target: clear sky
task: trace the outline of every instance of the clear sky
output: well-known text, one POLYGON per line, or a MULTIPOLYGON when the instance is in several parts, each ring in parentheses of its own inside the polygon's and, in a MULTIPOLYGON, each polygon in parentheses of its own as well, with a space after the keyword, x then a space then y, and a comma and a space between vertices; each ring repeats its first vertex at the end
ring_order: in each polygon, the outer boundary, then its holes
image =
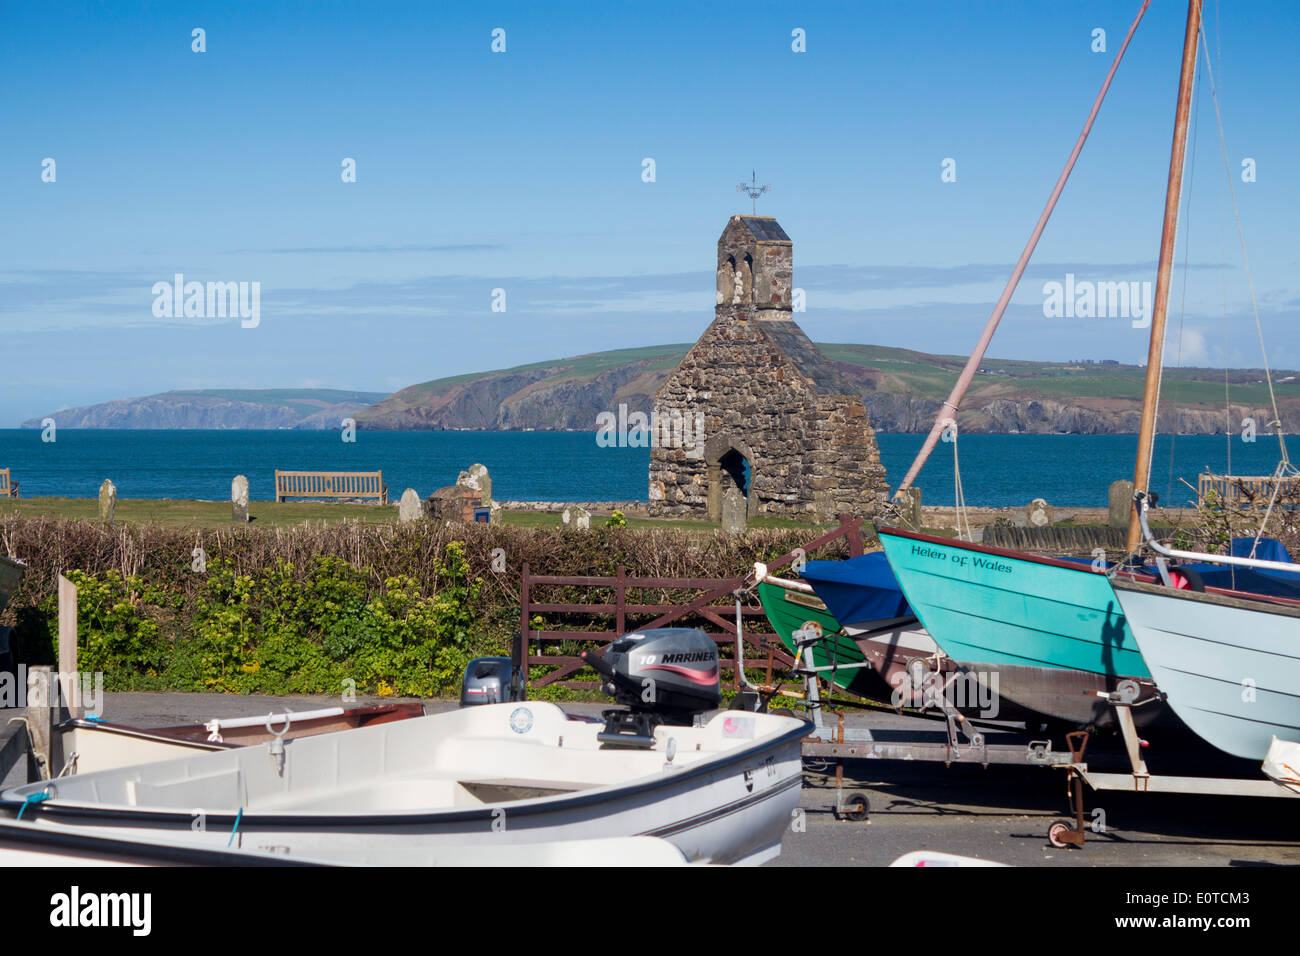
MULTIPOLYGON (((54 409, 182 387, 315 385, 385 391, 439 377, 612 348, 694 340, 713 317, 715 241, 730 215, 750 209, 735 185, 752 171, 771 187, 758 212, 776 216, 795 242, 795 283, 808 297, 800 322, 815 340, 885 344, 958 354, 968 353, 1029 232, 1140 2, 692 3, 24 3, 2 0, 0 33, 0 428, 54 409), (260 321, 154 316, 154 284, 180 273, 189 281, 260 282, 260 321), (1094 29, 1106 30, 1106 53, 1092 52, 1094 29), (341 181, 344 159, 356 160, 356 182, 341 181), (192 52, 194 28, 205 30, 206 52, 192 52), (505 53, 492 52, 493 29, 505 30, 505 53), (491 311, 496 288, 506 290, 506 312, 491 311), (942 182, 942 162, 955 160, 956 182, 942 182), (794 29, 805 30, 806 52, 792 51, 794 29), (655 182, 642 181, 643 159, 655 160, 655 182), (54 159, 55 182, 42 181, 44 159, 54 159)), ((1045 318, 1044 282, 1153 280, 1186 3, 1154 0, 990 354, 1027 359, 1143 359, 1147 334, 1123 318, 1045 318)), ((1273 365, 1300 367, 1300 286, 1296 237, 1300 144, 1300 3, 1206 1, 1206 28, 1222 104, 1229 157, 1273 365), (1242 158, 1255 160, 1256 182, 1241 182, 1242 158)), ((1198 90, 1190 179, 1170 316, 1183 364, 1260 364, 1207 85, 1198 90)))

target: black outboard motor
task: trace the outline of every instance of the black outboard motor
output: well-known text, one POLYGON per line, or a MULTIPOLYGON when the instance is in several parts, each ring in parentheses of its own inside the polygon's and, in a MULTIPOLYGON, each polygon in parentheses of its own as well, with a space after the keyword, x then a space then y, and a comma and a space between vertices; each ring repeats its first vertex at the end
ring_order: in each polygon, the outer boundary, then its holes
POLYGON ((660 724, 691 726, 696 714, 718 708, 721 702, 718 648, 714 640, 696 628, 662 628, 631 633, 615 640, 603 655, 583 651, 581 658, 605 679, 601 689, 628 710, 608 710, 604 712, 606 727, 599 739, 610 746, 652 747, 654 728, 660 724))
POLYGON ((509 702, 523 699, 522 672, 514 668, 511 657, 480 657, 469 661, 463 678, 460 702, 461 706, 509 702))

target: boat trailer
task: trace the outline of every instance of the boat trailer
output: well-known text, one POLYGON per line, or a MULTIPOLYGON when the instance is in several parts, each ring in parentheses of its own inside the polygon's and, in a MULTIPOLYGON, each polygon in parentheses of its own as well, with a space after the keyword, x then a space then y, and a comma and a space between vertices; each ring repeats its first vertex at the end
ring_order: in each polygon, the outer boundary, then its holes
MULTIPOLYGON (((868 797, 859 791, 844 795, 843 760, 854 759, 973 764, 987 767, 992 764, 1047 767, 1068 765, 1074 759, 1071 753, 1053 750, 1051 740, 1031 740, 1026 744, 989 742, 984 731, 975 727, 971 719, 955 708, 942 691, 927 695, 937 706, 940 714, 916 714, 919 719, 945 722, 946 733, 943 741, 925 740, 881 739, 868 728, 846 728, 844 712, 823 705, 818 676, 835 671, 872 667, 869 661, 815 665, 813 647, 827 639, 819 623, 809 622, 795 634, 797 655, 794 673, 802 679, 804 689, 801 694, 770 683, 754 685, 744 672, 743 640, 737 639, 737 673, 752 702, 766 702, 779 693, 804 699, 813 728, 801 743, 803 758, 835 760, 836 819, 854 821, 866 819, 870 810, 868 797), (834 726, 826 722, 825 714, 835 715, 834 726)), ((936 668, 910 675, 917 691, 928 682, 942 681, 945 677, 936 668)), ((743 592, 737 591, 737 630, 740 634, 740 602, 743 592)))
MULTIPOLYGON (((794 634, 797 646, 795 673, 803 680, 802 695, 769 683, 754 686, 744 672, 743 641, 737 640, 737 673, 753 700, 765 702, 778 693, 803 698, 814 728, 802 741, 803 758, 835 760, 835 818, 857 822, 868 817, 870 808, 867 796, 859 791, 844 795, 843 760, 854 759, 976 764, 987 768, 990 764, 1050 767, 1066 771, 1067 792, 1074 820, 1053 822, 1046 837, 1057 848, 1084 846, 1087 829, 1084 806, 1084 784, 1094 790, 1283 798, 1300 796, 1298 792, 1265 777, 1254 779, 1151 774, 1141 754, 1143 745, 1131 709, 1153 703, 1159 698, 1140 699, 1140 688, 1132 681, 1121 681, 1113 693, 1100 695, 1114 708, 1129 772, 1103 772, 1089 768, 1085 758, 1090 732, 1083 729, 1065 734, 1068 751, 1053 750, 1051 740, 1031 740, 1026 744, 994 744, 941 694, 929 695, 942 714, 917 714, 918 718, 945 722, 946 732, 943 742, 878 738, 870 728, 846 728, 844 710, 827 708, 821 700, 819 678, 824 673, 872 666, 868 661, 816 666, 812 648, 827 639, 817 622, 810 622, 794 634), (826 723, 825 714, 835 715, 834 725, 826 723)), ((936 671, 914 676, 914 683, 942 678, 936 671)), ((738 609, 743 592, 736 591, 738 609)))
POLYGON ((1067 772, 1067 788, 1074 816, 1073 823, 1058 821, 1049 828, 1048 840, 1055 847, 1083 846, 1087 831, 1084 816, 1083 783, 1095 790, 1123 791, 1141 793, 1177 793, 1214 796, 1281 797, 1300 797, 1299 793, 1266 777, 1259 779, 1183 776, 1150 773, 1140 751, 1144 744, 1139 736, 1132 715, 1132 708, 1150 702, 1137 700, 1137 687, 1128 681, 1121 681, 1115 692, 1106 696, 1106 701, 1114 707, 1130 769, 1126 772, 1099 772, 1090 769, 1085 759, 1089 731, 1075 731, 1066 735, 1071 760, 1059 765, 1067 772))

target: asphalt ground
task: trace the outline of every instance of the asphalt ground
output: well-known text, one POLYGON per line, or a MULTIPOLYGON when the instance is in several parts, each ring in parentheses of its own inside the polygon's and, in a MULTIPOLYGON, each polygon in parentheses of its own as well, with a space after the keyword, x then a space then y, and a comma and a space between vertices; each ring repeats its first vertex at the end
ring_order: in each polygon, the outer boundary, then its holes
MULTIPOLYGON (((844 760, 842 790, 836 792, 834 760, 807 759, 800 814, 793 818, 774 866, 881 866, 912 850, 938 850, 1018 866, 1271 866, 1300 864, 1300 800, 1085 791, 1085 819, 1089 826, 1084 847, 1063 849, 1051 846, 1046 835, 1052 823, 1071 819, 1065 771, 1045 766, 972 765, 914 761, 844 760), (865 820, 847 820, 835 812, 854 794, 865 795, 870 809, 865 820)), ((240 696, 172 693, 106 693, 102 717, 118 722, 148 727, 230 716, 251 716, 289 709, 301 711, 336 705, 337 698, 240 696)), ((942 724, 886 712, 849 712, 845 726, 900 738, 942 740, 942 724)), ((608 704, 564 704, 566 709, 592 715, 608 704)), ((22 711, 0 711, 0 731, 6 739, 14 730, 6 721, 22 711)), ((425 701, 429 712, 456 708, 456 701, 425 701)), ((1096 743, 1089 751, 1089 764, 1105 760, 1105 746, 1096 743)), ((4 780, 7 786, 25 781, 21 764, 4 780)), ((1018 746, 1026 736, 989 736, 1018 746)))

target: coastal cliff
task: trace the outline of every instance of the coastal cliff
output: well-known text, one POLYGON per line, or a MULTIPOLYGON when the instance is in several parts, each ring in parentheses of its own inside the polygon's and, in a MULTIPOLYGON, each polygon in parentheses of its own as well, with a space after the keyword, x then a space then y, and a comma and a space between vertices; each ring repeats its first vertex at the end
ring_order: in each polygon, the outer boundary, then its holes
MULTIPOLYGON (((594 430, 600 412, 650 411, 653 394, 686 353, 688 346, 677 344, 606 352, 430 381, 387 394, 320 389, 217 389, 177 391, 53 412, 22 424, 39 429, 43 418, 53 418, 59 427, 85 428, 224 429, 338 428, 342 418, 355 418, 359 428, 382 430, 594 430)), ((1137 432, 1144 368, 1113 363, 1051 363, 989 359, 974 380, 957 421, 965 433, 1121 434, 1137 432)), ((862 397, 871 424, 882 433, 927 432, 965 359, 878 346, 822 344, 820 348, 847 384, 862 397)), ((1232 408, 1224 406, 1225 372, 1221 369, 1172 369, 1165 372, 1159 431, 1187 434, 1241 433, 1251 425, 1262 435, 1272 417, 1262 370, 1236 369, 1227 372, 1232 408)), ((1284 430, 1300 431, 1300 384, 1293 373, 1278 371, 1274 378, 1284 430)))

